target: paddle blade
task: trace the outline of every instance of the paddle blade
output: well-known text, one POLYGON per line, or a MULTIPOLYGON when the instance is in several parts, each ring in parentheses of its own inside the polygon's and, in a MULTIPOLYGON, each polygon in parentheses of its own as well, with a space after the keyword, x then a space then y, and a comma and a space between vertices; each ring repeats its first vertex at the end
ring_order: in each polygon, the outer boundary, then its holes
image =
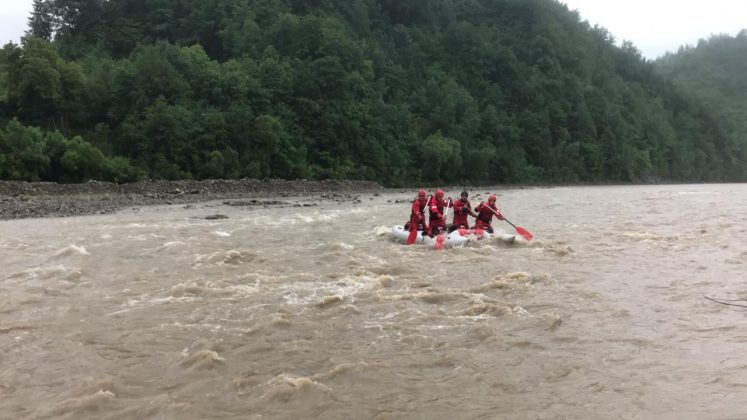
POLYGON ((435 243, 435 249, 440 250, 441 250, 444 248, 445 236, 442 232, 441 234, 437 235, 435 243))
POLYGON ((409 245, 413 244, 416 240, 417 236, 417 226, 413 226, 411 223, 410 227, 410 231, 408 237, 405 244, 409 245))
POLYGON ((531 241, 533 237, 533 236, 530 232, 525 229, 521 227, 516 227, 516 232, 521 236, 528 241, 531 241))

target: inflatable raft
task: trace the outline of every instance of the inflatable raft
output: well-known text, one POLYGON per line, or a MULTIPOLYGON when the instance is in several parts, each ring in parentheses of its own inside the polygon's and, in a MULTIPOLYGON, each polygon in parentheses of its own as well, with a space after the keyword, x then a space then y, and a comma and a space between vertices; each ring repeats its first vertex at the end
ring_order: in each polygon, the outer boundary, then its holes
MULTIPOLYGON (((477 243, 488 242, 491 238, 496 237, 503 242, 512 243, 517 237, 511 234, 497 233, 492 234, 486 231, 470 229, 459 229, 449 233, 444 233, 444 246, 449 247, 464 246, 470 243, 477 243)), ((391 234, 394 240, 405 243, 408 237, 410 232, 401 225, 396 225, 392 227, 391 234)), ((437 237, 431 237, 419 231, 416 238, 415 244, 430 246, 435 246, 437 237)))

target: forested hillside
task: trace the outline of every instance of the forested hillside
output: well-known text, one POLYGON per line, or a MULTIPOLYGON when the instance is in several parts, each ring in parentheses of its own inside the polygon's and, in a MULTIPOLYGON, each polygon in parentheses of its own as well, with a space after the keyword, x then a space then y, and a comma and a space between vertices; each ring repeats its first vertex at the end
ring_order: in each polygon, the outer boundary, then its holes
POLYGON ((733 128, 737 131, 736 135, 740 138, 747 138, 747 30, 742 30, 737 36, 719 35, 699 42, 697 46, 681 48, 676 54, 669 54, 656 61, 657 70, 687 90, 696 94, 711 107, 717 108, 737 124, 733 128))
POLYGON ((744 180, 747 176, 747 140, 736 135, 732 122, 663 77, 629 43, 619 48, 606 30, 591 26, 555 0, 35 0, 27 36, 21 45, 7 44, 0 52, 0 178, 72 182, 93 178, 124 182, 146 177, 169 179, 259 177, 369 179, 393 186, 421 182, 542 182, 674 180, 744 180))

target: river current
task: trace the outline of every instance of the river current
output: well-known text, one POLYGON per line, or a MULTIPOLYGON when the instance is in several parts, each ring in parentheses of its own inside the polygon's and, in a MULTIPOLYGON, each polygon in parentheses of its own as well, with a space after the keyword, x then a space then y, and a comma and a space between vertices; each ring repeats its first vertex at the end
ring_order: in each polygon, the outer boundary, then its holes
MULTIPOLYGON (((0 221, 0 419, 106 419, 303 418, 348 419, 601 418, 620 419, 747 418, 747 308, 716 303, 703 296, 747 306, 747 214, 747 184, 542 188, 499 190, 498 205, 509 220, 533 233, 532 242, 492 243, 440 251, 418 245, 406 246, 389 240, 390 225, 404 223, 408 214, 413 192, 361 196, 361 204, 321 200, 311 207, 242 207, 213 203, 128 209, 112 215, 0 221), (207 220, 216 213, 229 218, 207 220)), ((493 222, 508 233, 514 231, 506 222, 493 222)), ((480 188, 469 195, 484 194, 492 189, 480 188)))

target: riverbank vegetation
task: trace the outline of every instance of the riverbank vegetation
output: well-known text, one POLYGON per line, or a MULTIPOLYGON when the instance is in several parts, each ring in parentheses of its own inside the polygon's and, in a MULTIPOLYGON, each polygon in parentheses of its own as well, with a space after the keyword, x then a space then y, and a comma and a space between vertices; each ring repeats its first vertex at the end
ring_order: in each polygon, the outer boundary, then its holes
POLYGON ((420 182, 527 183, 677 180, 682 181, 726 181, 747 179, 747 141, 730 114, 712 106, 660 74, 629 42, 616 47, 614 37, 603 28, 590 26, 575 12, 553 0, 35 0, 28 33, 20 45, 6 44, 0 52, 0 179, 74 182, 91 179, 125 182, 147 178, 168 179, 250 178, 365 179, 391 186, 420 182))
POLYGON ((655 61, 657 71, 698 98, 710 108, 715 109, 733 123, 726 126, 737 139, 747 139, 747 28, 733 37, 728 35, 715 35, 700 41, 697 45, 684 47, 674 54, 669 54, 655 61))

